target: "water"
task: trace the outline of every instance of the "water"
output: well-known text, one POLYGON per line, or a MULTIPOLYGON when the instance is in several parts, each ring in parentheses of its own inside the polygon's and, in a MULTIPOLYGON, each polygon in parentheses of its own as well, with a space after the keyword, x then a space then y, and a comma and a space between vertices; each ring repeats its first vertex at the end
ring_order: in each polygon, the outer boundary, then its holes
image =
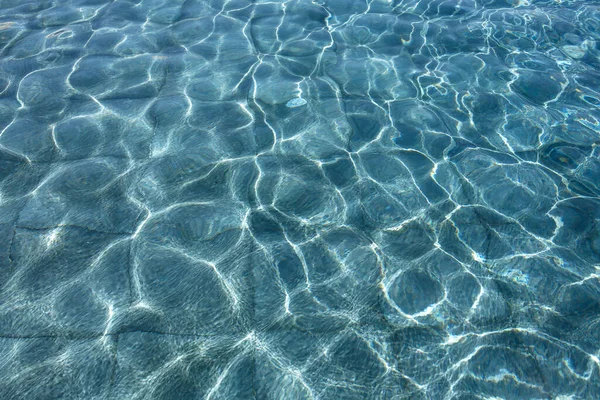
POLYGON ((600 399, 600 1, 534 0, 292 0, 284 1, 214 0, 78 0, 52 1, 2 0, 0 10, 0 399, 600 399))

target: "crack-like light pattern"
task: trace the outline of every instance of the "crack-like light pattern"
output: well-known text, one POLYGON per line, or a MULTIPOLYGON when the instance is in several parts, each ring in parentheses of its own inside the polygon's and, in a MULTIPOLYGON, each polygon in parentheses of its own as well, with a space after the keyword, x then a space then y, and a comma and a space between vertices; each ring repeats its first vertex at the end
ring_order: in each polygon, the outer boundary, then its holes
POLYGON ((3 0, 0 9, 0 399, 600 399, 600 2, 575 0, 3 0))

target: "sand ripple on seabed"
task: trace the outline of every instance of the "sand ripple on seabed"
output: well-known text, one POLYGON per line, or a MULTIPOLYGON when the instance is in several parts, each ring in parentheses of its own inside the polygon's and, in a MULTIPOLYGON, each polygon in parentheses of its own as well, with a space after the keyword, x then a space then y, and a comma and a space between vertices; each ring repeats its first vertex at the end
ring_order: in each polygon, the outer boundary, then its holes
POLYGON ((600 236, 600 22, 599 4, 588 1, 394 1, 278 0, 138 1, 75 0, 58 2, 0 2, 0 399, 354 399, 599 398, 600 236))

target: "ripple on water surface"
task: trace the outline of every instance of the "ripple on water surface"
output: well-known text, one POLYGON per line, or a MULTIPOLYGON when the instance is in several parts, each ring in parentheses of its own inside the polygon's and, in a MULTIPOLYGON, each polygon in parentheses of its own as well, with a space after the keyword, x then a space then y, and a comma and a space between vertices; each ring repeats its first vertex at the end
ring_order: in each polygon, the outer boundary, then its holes
POLYGON ((600 399, 600 5, 596 1, 508 0, 274 0, 113 1, 109 0, 0 1, 0 399, 535 399, 600 399))

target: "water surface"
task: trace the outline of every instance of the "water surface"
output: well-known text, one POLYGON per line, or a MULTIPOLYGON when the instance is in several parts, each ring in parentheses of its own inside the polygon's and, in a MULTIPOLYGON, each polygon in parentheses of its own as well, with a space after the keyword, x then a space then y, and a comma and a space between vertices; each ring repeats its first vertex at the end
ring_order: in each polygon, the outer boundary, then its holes
POLYGON ((600 2, 559 0, 254 0, 74 0, 54 1, 2 0, 0 4, 0 399, 596 399, 600 396, 600 2))

